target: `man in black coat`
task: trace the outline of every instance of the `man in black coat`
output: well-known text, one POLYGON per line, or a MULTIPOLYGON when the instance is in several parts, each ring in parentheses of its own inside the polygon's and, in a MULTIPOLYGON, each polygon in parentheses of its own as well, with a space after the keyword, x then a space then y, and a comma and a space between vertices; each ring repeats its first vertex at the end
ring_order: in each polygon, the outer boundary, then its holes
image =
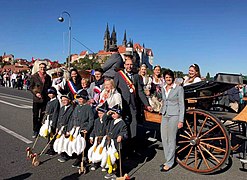
POLYGON ((47 95, 47 92, 50 87, 51 87, 52 83, 51 78, 46 72, 46 64, 44 63, 40 63, 39 66, 39 71, 32 75, 31 77, 30 90, 33 95, 33 138, 36 138, 39 132, 41 126, 41 122, 43 118, 45 111, 46 105, 49 99, 47 95))
POLYGON ((143 86, 141 84, 141 77, 137 74, 133 74, 132 70, 133 66, 133 62, 130 55, 125 61, 124 68, 125 68, 123 71, 121 70, 115 75, 114 80, 116 87, 116 88, 121 95, 122 96, 123 108, 122 117, 128 127, 130 141, 131 145, 128 147, 130 147, 134 148, 137 131, 137 118, 136 120, 137 112, 137 102, 136 104, 137 97, 139 97, 141 101, 146 107, 149 111, 152 111, 152 107, 150 106, 146 96, 145 95, 143 90, 143 86))

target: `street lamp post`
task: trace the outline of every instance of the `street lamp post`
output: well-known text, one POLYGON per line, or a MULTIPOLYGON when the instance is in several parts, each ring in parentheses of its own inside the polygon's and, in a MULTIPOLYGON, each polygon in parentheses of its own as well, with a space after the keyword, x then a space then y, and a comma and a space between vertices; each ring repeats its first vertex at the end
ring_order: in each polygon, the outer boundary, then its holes
POLYGON ((67 11, 63 11, 61 14, 61 15, 58 19, 59 22, 63 22, 64 20, 63 15, 66 14, 68 15, 69 19, 69 33, 68 48, 68 57, 66 61, 66 65, 68 68, 69 70, 70 66, 70 64, 71 60, 70 62, 71 56, 71 16, 67 11))

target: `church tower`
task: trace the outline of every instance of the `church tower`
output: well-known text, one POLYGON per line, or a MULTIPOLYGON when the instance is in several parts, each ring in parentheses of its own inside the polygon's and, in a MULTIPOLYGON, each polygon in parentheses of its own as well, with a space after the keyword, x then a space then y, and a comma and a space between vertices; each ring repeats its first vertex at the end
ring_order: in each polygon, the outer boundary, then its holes
POLYGON ((106 32, 105 30, 104 39, 104 51, 109 51, 110 41, 110 34, 108 24, 107 22, 106 32))
POLYGON ((126 35, 126 31, 125 29, 124 38, 122 44, 125 48, 127 45, 127 39, 126 35))
POLYGON ((111 36, 111 45, 116 45, 117 47, 117 37, 115 29, 115 26, 113 26, 113 30, 111 36))

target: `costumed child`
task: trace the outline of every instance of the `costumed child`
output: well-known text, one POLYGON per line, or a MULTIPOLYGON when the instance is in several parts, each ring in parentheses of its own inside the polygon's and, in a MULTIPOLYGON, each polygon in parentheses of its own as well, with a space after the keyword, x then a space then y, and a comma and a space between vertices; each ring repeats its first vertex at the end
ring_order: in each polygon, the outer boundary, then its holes
MULTIPOLYGON (((50 128, 50 132, 48 135, 48 143, 52 137, 55 133, 56 129, 58 116, 60 107, 59 99, 58 101, 57 96, 57 92, 55 88, 54 87, 50 87, 52 88, 48 89, 48 96, 50 99, 47 104, 46 107, 45 113, 48 121, 48 127, 51 126, 50 128)), ((53 148, 53 144, 55 140, 55 138, 54 137, 50 143, 50 146, 48 150, 47 150, 45 154, 51 156, 55 155, 56 153, 53 148)))
MULTIPOLYGON (((81 92, 77 94, 76 98, 77 98, 78 103, 73 112, 72 117, 72 126, 69 127, 75 127, 73 126, 80 127, 78 132, 82 133, 82 138, 86 132, 87 135, 86 140, 88 136, 88 134, 92 131, 94 124, 94 115, 91 106, 87 104, 88 99, 88 94, 86 90, 82 90, 81 92)), ((82 160, 82 154, 81 154, 79 155, 78 155, 75 161, 72 165, 72 167, 76 167, 79 168, 82 160)), ((84 157, 87 157, 88 144, 87 143, 86 148, 84 151, 84 157)), ((68 129, 69 131, 72 129, 68 129)), ((83 159, 86 160, 86 158, 83 159)))
MULTIPOLYGON (((120 143, 124 140, 127 139, 128 135, 127 127, 125 123, 122 118, 121 113, 122 115, 121 106, 119 105, 115 105, 106 113, 112 116, 112 120, 109 120, 107 127, 107 136, 109 137, 108 140, 109 140, 113 139, 115 148, 119 148, 118 143, 120 143)), ((109 179, 116 178, 116 176, 109 168, 108 171, 108 172, 105 176, 106 179, 109 179)))
MULTIPOLYGON (((72 103, 71 104, 72 97, 71 93, 66 94, 68 95, 62 95, 61 98, 62 107, 60 109, 58 119, 56 132, 57 132, 64 126, 63 132, 61 133, 66 133, 66 130, 67 132, 69 122, 71 122, 72 118, 73 108, 74 110, 72 103)), ((62 152, 61 155, 60 159, 59 157, 58 160, 60 162, 65 162, 71 158, 66 154, 68 153, 62 152)))
MULTIPOLYGON (((98 117, 94 122, 94 127, 90 135, 90 143, 93 144, 95 140, 97 140, 97 144, 101 143, 101 142, 103 138, 106 134, 106 129, 109 117, 108 119, 108 117, 106 113, 108 111, 108 107, 107 103, 105 103, 101 106, 96 108, 96 109, 98 113, 98 117), (97 138, 97 139, 94 138, 98 137, 97 138)), ((99 167, 99 163, 92 163, 90 170, 94 171, 95 170, 99 167)), ((102 171, 106 171, 106 169, 104 168, 102 168, 102 171)))

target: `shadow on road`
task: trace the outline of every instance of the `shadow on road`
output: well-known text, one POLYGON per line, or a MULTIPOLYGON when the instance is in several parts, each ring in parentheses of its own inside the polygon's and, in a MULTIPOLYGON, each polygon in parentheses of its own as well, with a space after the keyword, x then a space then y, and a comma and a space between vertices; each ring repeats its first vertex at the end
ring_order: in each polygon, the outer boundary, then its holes
POLYGON ((131 178, 131 179, 135 179, 134 174, 138 171, 148 162, 152 160, 155 156, 157 152, 156 151, 156 147, 157 149, 159 145, 145 139, 138 141, 138 142, 136 154, 135 154, 127 159, 124 158, 122 161, 122 166, 123 174, 126 173, 128 173, 131 178))
POLYGON ((23 174, 13 177, 5 179, 3 180, 21 180, 29 178, 32 174, 33 173, 26 173, 24 174, 23 174))
POLYGON ((61 179, 62 180, 78 180, 81 175, 77 172, 78 173, 74 173, 61 179))

